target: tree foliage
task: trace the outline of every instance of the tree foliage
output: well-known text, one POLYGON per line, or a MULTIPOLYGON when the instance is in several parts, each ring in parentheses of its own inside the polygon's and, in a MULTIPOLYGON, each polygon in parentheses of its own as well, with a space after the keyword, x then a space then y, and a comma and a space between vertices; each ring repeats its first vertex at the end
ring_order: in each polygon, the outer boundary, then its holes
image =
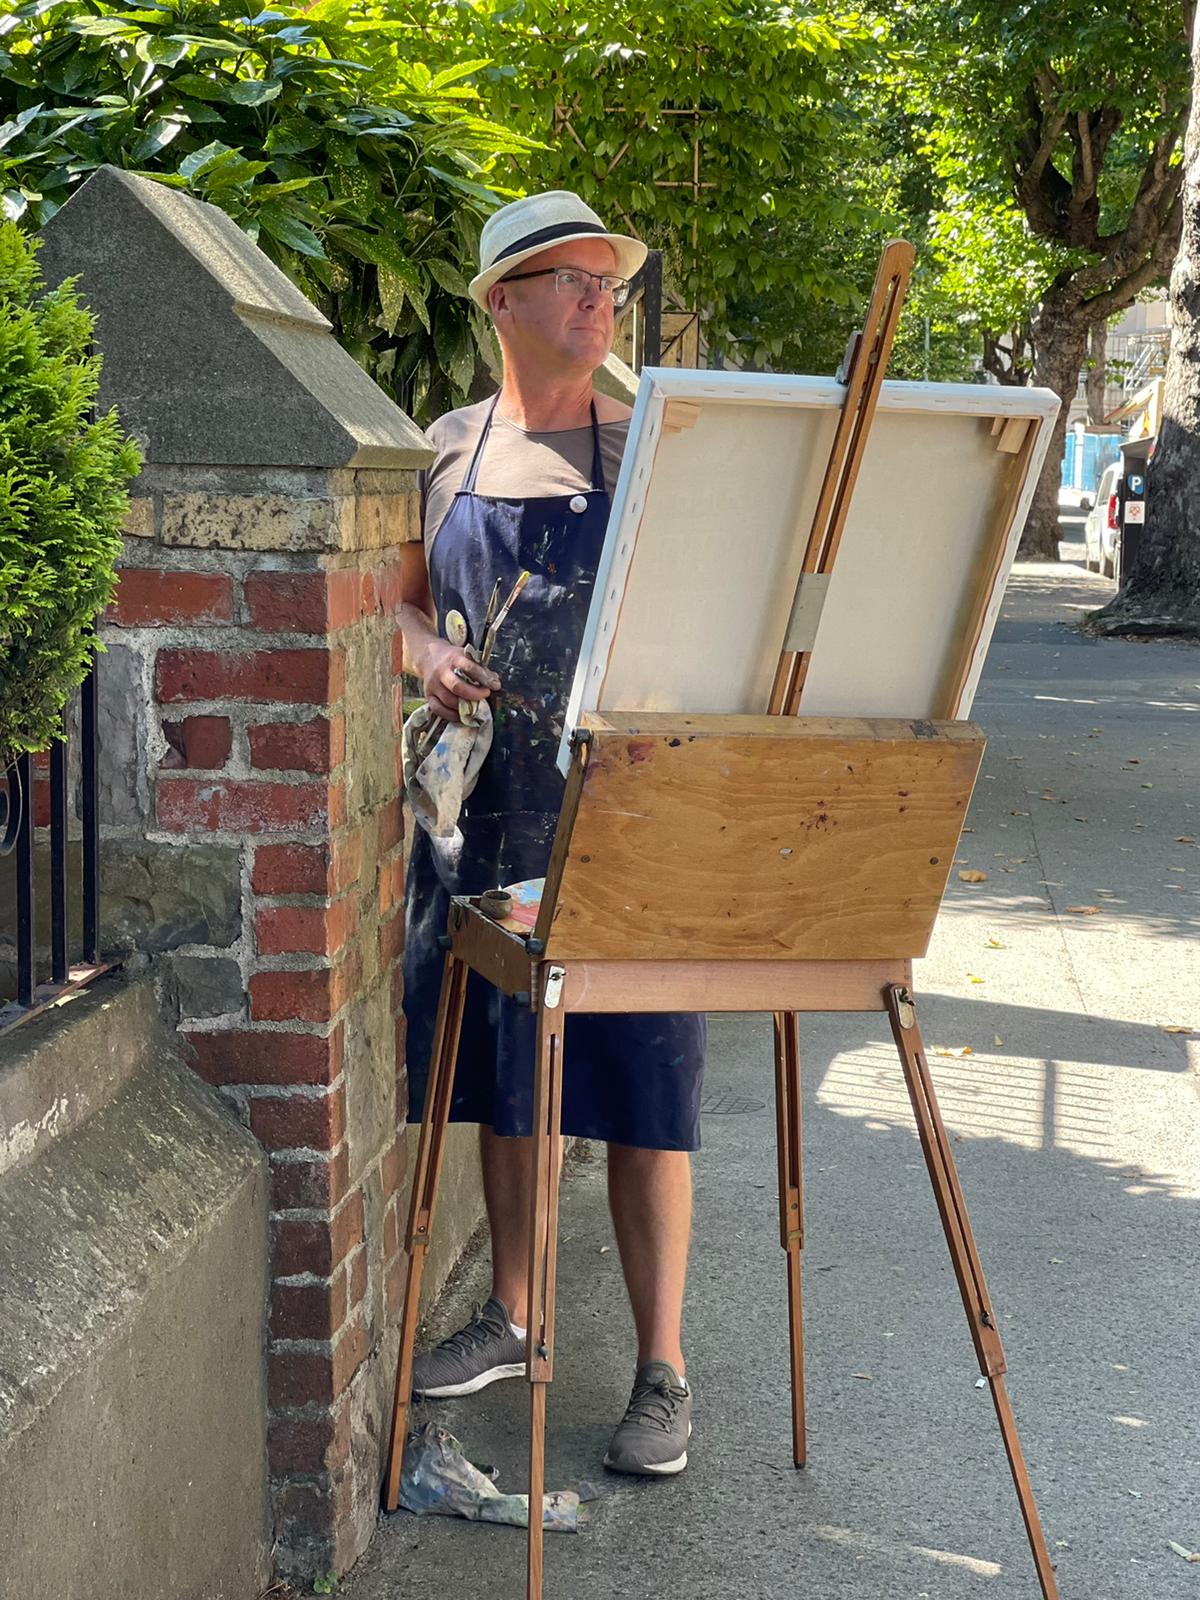
POLYGON ((529 142, 481 115, 478 93, 467 81, 480 63, 461 59, 438 70, 397 53, 394 37, 368 21, 347 27, 344 5, 281 6, 252 15, 228 0, 141 0, 136 9, 71 0, 31 0, 0 23, 0 183, 6 216, 31 228, 46 221, 95 167, 107 162, 143 174, 222 206, 329 317, 343 346, 420 418, 464 398, 475 371, 477 349, 491 343, 485 317, 466 300, 462 266, 476 254, 480 222, 507 192, 488 182, 499 155, 527 153, 529 142))
MULTIPOLYGON (((1006 365, 1056 389, 1064 403, 1056 437, 1059 445, 1092 328, 1104 323, 1168 273, 1179 237, 1180 142, 1189 103, 1189 0, 1055 0, 896 0, 890 19, 899 64, 928 120, 930 153, 946 191, 933 234, 950 286, 981 308, 994 371, 1003 376, 1006 365)), ((1051 449, 1023 546, 1031 554, 1056 554, 1059 450, 1051 449)))
POLYGON ((613 226, 629 228, 665 254, 667 279, 679 303, 700 311, 711 351, 719 354, 742 334, 741 359, 778 362, 794 344, 792 324, 822 314, 841 327, 843 309, 857 302, 858 281, 834 247, 810 248, 814 240, 879 230, 880 208, 839 184, 840 154, 854 126, 847 113, 846 90, 872 40, 860 17, 794 9, 775 0, 663 0, 649 10, 575 0, 434 0, 418 9, 369 0, 370 21, 357 21, 363 6, 346 1, 351 31, 360 26, 392 33, 402 54, 420 50, 430 62, 486 58, 475 79, 491 114, 541 145, 511 158, 518 182, 525 187, 575 189, 613 226), (756 328, 748 307, 771 307, 756 328))
POLYGON ((122 434, 115 409, 99 419, 92 417, 102 360, 90 353, 93 319, 77 302, 72 279, 43 296, 35 256, 36 246, 12 222, 0 222, 0 771, 20 752, 43 749, 56 735, 61 707, 91 666, 96 613, 113 597, 115 562, 121 551, 120 529, 128 506, 127 483, 141 468, 137 445, 122 434))

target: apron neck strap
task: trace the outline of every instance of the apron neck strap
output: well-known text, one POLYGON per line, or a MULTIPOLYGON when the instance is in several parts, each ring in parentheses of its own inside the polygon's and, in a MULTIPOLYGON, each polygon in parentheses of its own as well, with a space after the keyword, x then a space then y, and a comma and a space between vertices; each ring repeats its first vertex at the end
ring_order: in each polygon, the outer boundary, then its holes
MULTIPOLYGON (((470 494, 474 493, 478 469, 497 409, 500 397, 499 391, 494 398, 488 412, 460 492, 470 494)), ((606 492, 599 425, 594 397, 590 405, 590 421, 592 433, 593 451, 591 470, 591 492, 606 492)))

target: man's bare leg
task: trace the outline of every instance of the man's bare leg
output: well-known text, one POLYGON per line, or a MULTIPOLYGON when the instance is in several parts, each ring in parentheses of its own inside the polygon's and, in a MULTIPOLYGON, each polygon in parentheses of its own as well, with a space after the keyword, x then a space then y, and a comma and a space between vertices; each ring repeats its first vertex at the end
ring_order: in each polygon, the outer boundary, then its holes
POLYGON ((692 1188, 690 1158, 687 1152, 654 1150, 612 1144, 608 1145, 608 1182, 610 1206, 639 1341, 638 1366, 652 1360, 667 1361, 682 1377, 684 1361, 681 1345, 681 1319, 691 1227, 692 1188))
POLYGON ((480 1125, 480 1154, 484 1190, 491 1240, 493 1271, 492 1294, 504 1302, 514 1323, 522 1327, 527 1313, 529 1230, 531 1190, 532 1137, 499 1137, 489 1126, 480 1125))

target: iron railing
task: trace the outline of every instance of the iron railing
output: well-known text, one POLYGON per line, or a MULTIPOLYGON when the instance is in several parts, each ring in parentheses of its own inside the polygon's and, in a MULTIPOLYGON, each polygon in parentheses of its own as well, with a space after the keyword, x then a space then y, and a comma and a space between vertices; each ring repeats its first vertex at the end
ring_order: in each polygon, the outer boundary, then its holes
POLYGON ((39 975, 35 846, 39 826, 36 799, 40 775, 30 754, 21 754, 0 777, 0 856, 12 857, 15 886, 11 933, 16 985, 15 1000, 0 1003, 0 1030, 21 1021, 108 969, 99 959, 99 850, 96 674, 94 665, 79 693, 79 848, 78 885, 83 920, 72 963, 70 838, 68 794, 69 720, 64 712, 60 737, 49 746, 48 817, 45 827, 49 846, 49 975, 39 975))
POLYGON ((636 370, 646 366, 656 366, 661 362, 662 348, 663 264, 661 251, 652 249, 648 253, 646 261, 633 278, 629 304, 639 306, 641 320, 640 349, 634 352, 636 370))

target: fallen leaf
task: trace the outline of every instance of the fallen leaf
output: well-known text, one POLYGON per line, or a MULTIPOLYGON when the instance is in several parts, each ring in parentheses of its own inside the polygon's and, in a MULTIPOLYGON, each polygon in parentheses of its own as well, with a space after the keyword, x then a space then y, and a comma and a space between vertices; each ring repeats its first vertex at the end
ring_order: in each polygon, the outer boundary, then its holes
POLYGON ((1088 818, 1083 816, 1075 816, 1073 820, 1086 823, 1088 820, 1088 818))
POLYGON ((1007 948, 1001 941, 993 937, 991 937, 986 941, 987 947, 995 949, 1003 949, 1007 948))
POLYGON ((1131 1497, 1138 1498, 1142 1498, 1142 1492, 1129 1489, 1126 1491, 1131 1497))
POLYGON ((600 1247, 598 1253, 602 1255, 610 1252, 610 1247, 604 1246, 600 1247))
POLYGON ((1192 1563, 1196 1563, 1200 1562, 1200 1553, 1191 1552, 1173 1540, 1167 1540, 1168 1544, 1171 1549, 1185 1560, 1192 1563))
POLYGON ((1188 844, 1196 844, 1198 840, 1193 836, 1176 836, 1174 843, 1177 842, 1188 844))
POLYGON ((996 1047, 1003 1047, 1004 1041, 1002 1037, 998 1035, 994 1035, 994 1042, 996 1047))
POLYGON ((974 869, 959 870, 958 877, 961 881, 971 883, 978 883, 987 881, 988 876, 987 872, 974 869))
POLYGON ((983 978, 972 974, 967 974, 969 981, 975 984, 980 984, 985 981, 983 978))
POLYGON ((972 1055, 973 1051, 971 1047, 964 1046, 960 1047, 939 1048, 935 1050, 935 1054, 946 1057, 960 1058, 972 1055))
POLYGON ((1143 782, 1140 786, 1144 789, 1149 789, 1153 788, 1153 784, 1148 782, 1143 782))
POLYGON ((1090 906, 1068 906, 1066 909, 1068 913, 1083 915, 1094 915, 1099 914, 1100 907, 1092 905, 1090 906))
POLYGON ((1181 1025, 1161 1025, 1160 1030, 1168 1034, 1175 1034, 1191 1036, 1193 1030, 1190 1027, 1181 1025))
POLYGON ((1125 758, 1126 765, 1140 765, 1140 758, 1125 758))
POLYGON ((851 1375, 853 1378, 866 1381, 873 1381, 873 1375, 867 1372, 856 1372, 851 1375))
POLYGON ((1061 1258, 1050 1258, 1050 1264, 1065 1264, 1064 1260, 1061 1258))
POLYGON ((977 1389, 982 1389, 987 1387, 987 1381, 986 1377, 980 1377, 975 1382, 974 1387, 977 1389))

